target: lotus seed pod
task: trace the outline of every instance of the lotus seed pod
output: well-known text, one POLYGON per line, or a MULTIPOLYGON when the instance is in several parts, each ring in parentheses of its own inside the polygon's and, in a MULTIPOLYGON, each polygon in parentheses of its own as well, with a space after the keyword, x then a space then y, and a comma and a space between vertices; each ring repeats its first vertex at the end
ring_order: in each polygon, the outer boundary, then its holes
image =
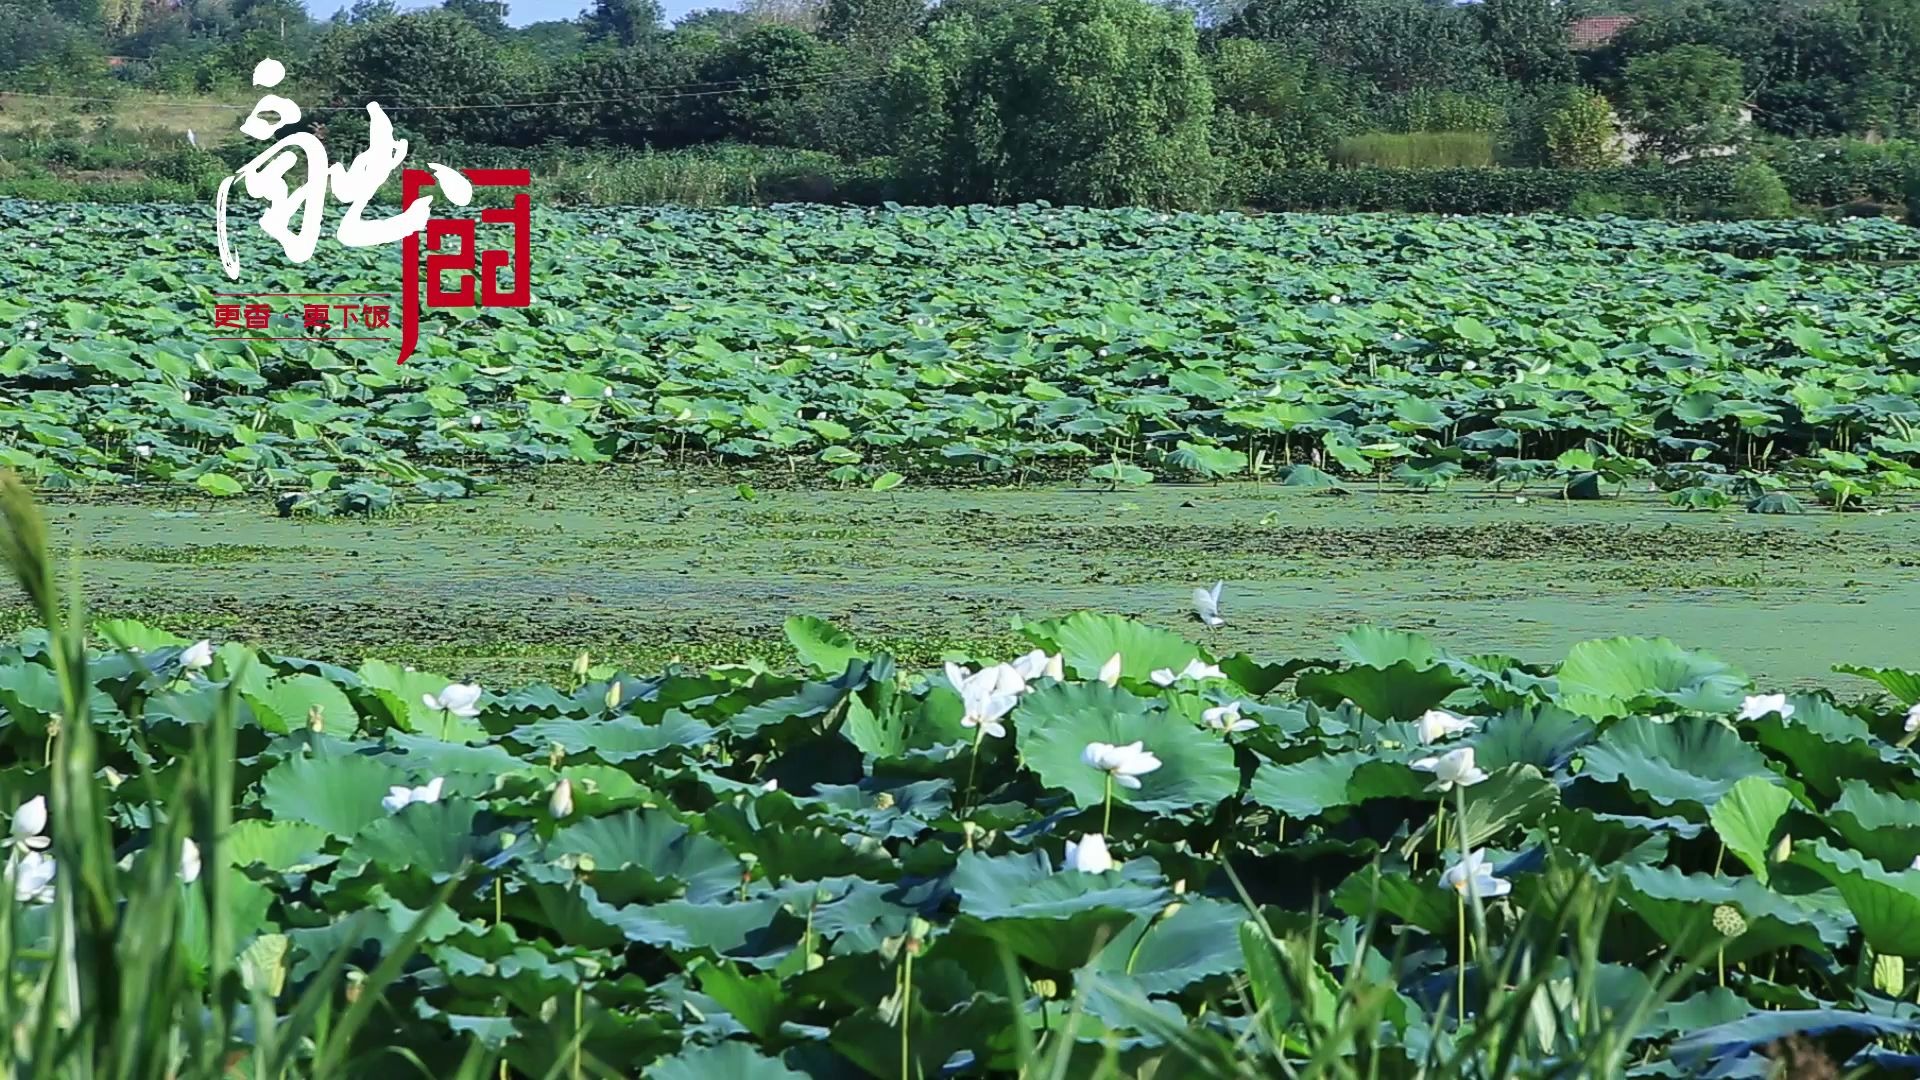
POLYGON ((1054 979, 1034 979, 1031 984, 1032 988, 1036 994, 1044 999, 1053 999, 1058 993, 1058 985, 1054 979))
POLYGON ((1745 933, 1748 925, 1736 907, 1729 905, 1720 905, 1715 908, 1712 917, 1712 924, 1715 930, 1726 937, 1737 937, 1745 933))

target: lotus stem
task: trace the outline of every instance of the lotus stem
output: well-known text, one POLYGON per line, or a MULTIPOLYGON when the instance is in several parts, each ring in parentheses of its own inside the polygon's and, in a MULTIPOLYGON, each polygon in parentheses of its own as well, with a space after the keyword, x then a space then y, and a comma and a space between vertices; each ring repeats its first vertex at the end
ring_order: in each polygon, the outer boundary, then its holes
POLYGON ((1111 836, 1110 831, 1112 796, 1113 773, 1109 770, 1105 775, 1105 789, 1104 802, 1105 806, 1103 818, 1102 837, 1111 836))
POLYGON ((985 732, 984 725, 976 728, 976 734, 974 738, 969 761, 969 768, 963 804, 963 809, 970 811, 973 803, 973 789, 980 749, 985 732))
POLYGON ((584 989, 584 979, 576 987, 574 999, 574 1042, 571 1073, 572 1080, 580 1080, 582 1073, 582 1061, 584 1038, 582 1024, 584 989))
POLYGON ((914 943, 910 937, 906 944, 901 986, 901 1008, 900 1015, 901 1037, 901 1080, 911 1080, 910 1071, 910 1022, 911 978, 914 949, 914 943))
POLYGON ((1466 889, 1457 890, 1457 976, 1456 999, 1458 1026, 1464 1026, 1465 1014, 1467 947, 1466 918, 1466 889))

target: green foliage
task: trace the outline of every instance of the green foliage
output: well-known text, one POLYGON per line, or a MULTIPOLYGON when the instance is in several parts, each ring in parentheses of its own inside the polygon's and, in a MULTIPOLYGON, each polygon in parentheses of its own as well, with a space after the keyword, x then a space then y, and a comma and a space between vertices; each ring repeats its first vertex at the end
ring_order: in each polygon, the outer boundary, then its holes
MULTIPOLYGON (((326 38, 315 60, 315 69, 326 73, 330 90, 346 101, 379 101, 396 123, 429 139, 470 138, 506 143, 534 141, 534 132, 510 109, 491 108, 448 111, 407 110, 405 105, 448 102, 497 106, 528 100, 534 88, 527 73, 514 68, 493 37, 471 19, 445 11, 407 14, 338 29, 326 38)), ((338 136, 363 139, 365 117, 332 125, 338 136)), ((492 8, 486 0, 472 0, 480 8, 492 8)))
POLYGON ((1276 43, 1242 38, 1226 38, 1218 41, 1207 63, 1216 106, 1209 141, 1221 169, 1222 201, 1229 205, 1247 204, 1256 195, 1260 178, 1277 169, 1315 166, 1327 160, 1340 135, 1357 122, 1353 90, 1343 77, 1276 43))
MULTIPOLYGON (((1920 954, 1908 836, 1920 806, 1878 788, 1908 786, 1913 763, 1870 732, 1899 728, 1898 708, 1794 694, 1793 711, 1896 773, 1835 792, 1794 782, 1802 751, 1732 717, 1749 686, 1714 661, 1655 638, 1584 643, 1559 666, 1453 653, 1418 635, 1363 627, 1341 641, 1347 660, 1284 663, 1332 693, 1296 698, 1243 656, 1217 676, 1163 686, 1140 672, 1206 655, 1170 632, 1091 613, 1019 627, 1036 648, 1064 656, 1064 678, 1038 677, 1016 696, 1003 737, 971 734, 944 672, 901 672, 816 618, 788 621, 813 670, 796 679, 746 666, 590 677, 568 690, 539 685, 484 694, 469 738, 399 732, 378 687, 443 679, 371 660, 359 673, 228 643, 200 670, 160 631, 121 621, 111 631, 146 651, 94 650, 61 614, 43 529, 17 485, 0 480, 6 554, 53 633, 30 631, 0 650, 0 686, 46 685, 58 711, 84 699, 93 722, 54 737, 12 712, 0 726, 8 809, 45 794, 57 873, 50 888, 0 891, 0 942, 31 1059, 138 1077, 341 1076, 414 1055, 463 1080, 509 1071, 785 1078, 934 1069, 961 1053, 995 1076, 1080 1058, 1095 1028, 1136 1056, 1084 1070, 1092 1076, 1281 1074, 1365 1076, 1376 1060, 1423 1060, 1450 1076, 1499 1059, 1532 1076, 1575 1058, 1607 1076, 1664 1056, 1730 1072, 1784 1031, 1837 1025, 1877 1049, 1916 1033, 1867 982, 1827 975, 1920 954), (1092 742, 1140 742, 1161 764, 1112 791, 1082 752, 1092 742), (1412 724, 1434 678, 1479 729, 1423 744, 1412 724), (1489 775, 1440 798, 1417 760, 1475 750, 1489 775), (1464 896, 1442 875, 1474 848, 1500 894, 1464 896), (1064 851, 1099 829, 1114 863, 1075 868, 1064 851), (1253 728, 1223 736, 1200 711, 1239 701, 1253 728), (269 711, 237 708, 241 687, 301 687, 269 711), (1637 712, 1600 729, 1574 715, 1597 702, 1637 712), (321 729, 267 720, 324 701, 321 729), (1117 687, 1091 677, 1113 650, 1127 657, 1117 687), (197 876, 172 856, 189 837, 198 845, 197 876), (1778 1006, 1818 992, 1819 1019, 1778 1006), (431 791, 400 806, 391 789, 431 791)), ((15 830, 8 866, 27 868, 30 831, 15 830)))
POLYGON ((1742 69, 1739 61, 1712 47, 1680 45, 1655 54, 1635 57, 1624 70, 1621 99, 1624 115, 1631 129, 1644 138, 1649 151, 1669 159, 1737 144, 1741 140, 1742 69))
POLYGON ((1548 164, 1558 168, 1581 169, 1599 169, 1618 164, 1621 158, 1621 139, 1618 121, 1609 102, 1601 95, 1590 90, 1575 88, 1566 92, 1561 101, 1545 118, 1543 134, 1548 164))
POLYGON ((984 13, 963 10, 935 21, 924 38, 902 52, 893 69, 889 102, 902 177, 922 199, 959 202, 1038 199, 1095 205, 1206 206, 1218 186, 1206 138, 1213 105, 1190 17, 1137 0, 1061 0, 1043 5, 1018 5, 984 13))
POLYGON ((589 39, 604 42, 623 48, 633 48, 661 33, 663 14, 658 0, 595 0, 593 7, 581 15, 579 20, 589 39))
MULTIPOLYGON (((35 238, 14 257, 37 285, 0 308, 23 332, 0 351, 0 377, 39 389, 0 402, 0 460, 53 487, 129 482, 236 498, 274 491, 288 513, 384 512, 407 500, 457 499, 485 488, 475 473, 530 462, 660 462, 774 467, 884 491, 888 479, 1082 477, 1102 487, 1268 474, 1290 486, 1341 484, 1358 477, 1425 490, 1460 475, 1549 479, 1568 496, 1606 496, 1664 466, 1668 490, 1728 486, 1698 504, 1747 505, 1747 473, 1770 472, 1783 492, 1855 505, 1900 496, 1914 469, 1910 376, 1883 344, 1915 315, 1890 262, 1920 254, 1920 238, 1894 221, 1663 224, 1535 218, 1341 219, 1076 209, 542 209, 535 219, 533 276, 552 303, 470 319, 429 312, 416 356, 398 373, 390 341, 207 342, 214 290, 201 218, 169 207, 118 208, 0 202, 0 227, 35 238), (1235 251, 1236 274, 1286 275, 1288 303, 1224 287, 1190 252, 1235 251), (1524 304, 1478 287, 1490 267, 1526 292, 1524 304), (990 298, 957 308, 925 306, 928 290, 990 298), (1193 323, 1237 326, 1233 333, 1181 334, 1193 323), (1369 283, 1391 261, 1400 285, 1369 283)), ((1428 199, 1538 198, 1541 191, 1497 186, 1559 171, 1352 169, 1311 173, 1332 198, 1428 199)), ((346 250, 291 268, 266 236, 237 231, 243 267, 283 292, 389 291, 400 275, 394 252, 346 250)), ((1723 173, 1704 166, 1620 172, 1654 189, 1723 173)), ((565 172, 582 185, 625 182, 582 158, 565 172)))
POLYGON ((1374 133, 1346 137, 1339 140, 1331 156, 1336 163, 1349 167, 1363 166, 1398 169, 1447 168, 1487 168, 1494 164, 1493 138, 1486 133, 1467 131, 1417 131, 1408 134, 1374 133))
POLYGON ((1778 174, 1766 164, 1759 162, 1748 162, 1737 167, 1732 175, 1730 198, 1724 209, 1734 217, 1753 219, 1777 218, 1789 215, 1793 209, 1792 197, 1778 174))

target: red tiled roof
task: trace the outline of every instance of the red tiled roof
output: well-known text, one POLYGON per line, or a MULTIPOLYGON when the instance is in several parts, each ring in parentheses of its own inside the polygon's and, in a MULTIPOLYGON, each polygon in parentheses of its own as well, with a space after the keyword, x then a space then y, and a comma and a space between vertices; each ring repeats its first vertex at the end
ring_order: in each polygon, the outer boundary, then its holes
POLYGON ((1583 18, 1575 21, 1569 26, 1569 46, 1574 49, 1586 49, 1597 48, 1604 45, 1637 19, 1633 15, 1609 15, 1583 18))

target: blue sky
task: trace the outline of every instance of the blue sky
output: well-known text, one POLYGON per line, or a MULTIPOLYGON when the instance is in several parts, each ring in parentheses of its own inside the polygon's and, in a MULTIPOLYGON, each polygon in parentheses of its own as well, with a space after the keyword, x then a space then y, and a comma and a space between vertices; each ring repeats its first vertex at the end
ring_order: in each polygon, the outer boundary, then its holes
MULTIPOLYGON (((539 21, 571 19, 587 7, 592 0, 509 0, 508 22, 516 27, 539 21)), ((661 0, 667 21, 671 21, 693 10, 708 8, 734 6, 727 0, 661 0)), ((308 9, 321 17, 328 17, 338 8, 349 6, 350 0, 307 0, 308 9)), ((437 3, 410 2, 401 0, 400 6, 404 9, 436 7, 437 3)))

